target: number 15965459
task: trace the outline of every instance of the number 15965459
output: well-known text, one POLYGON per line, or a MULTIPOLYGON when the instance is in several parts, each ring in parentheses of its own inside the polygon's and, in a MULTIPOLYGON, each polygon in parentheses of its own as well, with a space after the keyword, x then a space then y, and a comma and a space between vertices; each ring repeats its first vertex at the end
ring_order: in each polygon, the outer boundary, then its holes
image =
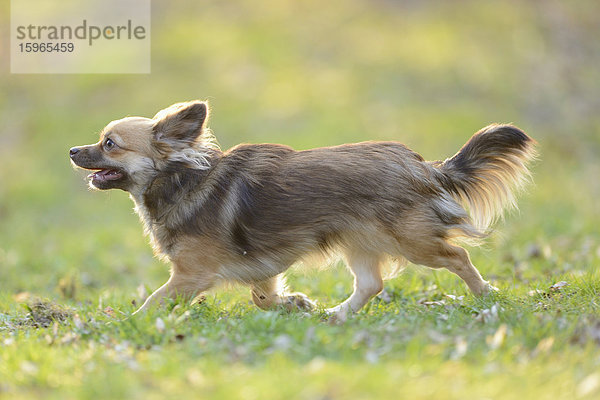
POLYGON ((75 48, 74 43, 70 42, 55 43, 49 42, 44 42, 40 43, 34 42, 27 42, 25 43, 19 43, 20 52, 28 53, 45 52, 49 53, 54 52, 60 53, 73 52, 75 48))

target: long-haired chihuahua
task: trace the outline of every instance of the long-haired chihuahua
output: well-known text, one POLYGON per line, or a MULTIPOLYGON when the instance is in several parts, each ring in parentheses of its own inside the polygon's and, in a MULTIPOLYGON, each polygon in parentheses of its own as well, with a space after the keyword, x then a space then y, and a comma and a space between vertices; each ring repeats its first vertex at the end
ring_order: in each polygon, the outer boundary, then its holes
POLYGON ((156 253, 172 263, 170 279, 148 298, 137 312, 166 297, 193 297, 223 281, 250 284, 254 303, 264 309, 279 306, 312 310, 315 305, 306 295, 287 292, 283 274, 291 265, 316 253, 341 255, 354 276, 354 291, 348 299, 327 311, 339 320, 344 320, 348 313, 357 311, 382 290, 384 271, 408 262, 435 268, 445 268, 462 278, 475 295, 484 295, 495 288, 485 281, 471 262, 467 251, 456 244, 462 239, 478 240, 486 236, 489 226, 505 208, 514 206, 514 195, 529 177, 528 164, 535 156, 535 141, 513 125, 490 125, 475 133, 456 155, 443 161, 426 161, 417 153, 398 142, 367 142, 299 151, 279 144, 243 144, 222 152, 207 125, 209 110, 207 102, 193 101, 175 104, 157 113, 153 118, 129 117, 110 122, 103 130, 96 144, 70 148, 70 157, 75 166, 95 171, 89 175, 91 187, 102 190, 117 188, 129 192, 156 253))

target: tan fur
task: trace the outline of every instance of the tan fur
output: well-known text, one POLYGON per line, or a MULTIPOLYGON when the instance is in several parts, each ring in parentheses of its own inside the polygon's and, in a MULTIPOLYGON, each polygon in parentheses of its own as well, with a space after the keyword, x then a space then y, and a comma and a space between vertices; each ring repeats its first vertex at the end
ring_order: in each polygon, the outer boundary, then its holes
POLYGON ((509 125, 492 125, 475 134, 455 156, 443 162, 427 162, 419 155, 398 142, 368 142, 301 151, 274 144, 240 145, 222 153, 206 124, 209 112, 206 102, 194 101, 174 105, 160 112, 153 118, 129 117, 109 123, 96 144, 71 149, 71 161, 79 167, 101 171, 91 175, 91 187, 102 189, 118 188, 129 192, 157 255, 172 262, 171 278, 149 297, 139 311, 166 297, 183 296, 191 298, 221 282, 237 282, 251 285, 253 301, 260 307, 314 308, 314 303, 301 293, 288 293, 283 274, 291 265, 316 255, 343 257, 355 278, 354 292, 345 302, 327 311, 342 321, 349 312, 356 312, 383 288, 383 276, 400 269, 407 261, 435 268, 445 268, 461 277, 475 294, 482 295, 492 289, 472 264, 466 251, 453 243, 458 239, 482 239, 490 222, 506 207, 514 206, 514 194, 528 177, 527 163, 535 156, 534 141, 517 128, 509 125))

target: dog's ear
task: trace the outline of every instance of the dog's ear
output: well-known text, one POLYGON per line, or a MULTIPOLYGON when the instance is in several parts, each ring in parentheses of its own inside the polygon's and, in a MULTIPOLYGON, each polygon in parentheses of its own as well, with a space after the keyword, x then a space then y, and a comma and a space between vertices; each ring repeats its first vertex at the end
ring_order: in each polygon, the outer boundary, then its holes
POLYGON ((192 102, 178 103, 158 112, 154 117, 155 122, 153 128, 154 139, 157 141, 167 142, 171 144, 178 144, 191 145, 201 136, 204 131, 208 117, 209 112, 208 103, 201 101, 190 101, 192 102))

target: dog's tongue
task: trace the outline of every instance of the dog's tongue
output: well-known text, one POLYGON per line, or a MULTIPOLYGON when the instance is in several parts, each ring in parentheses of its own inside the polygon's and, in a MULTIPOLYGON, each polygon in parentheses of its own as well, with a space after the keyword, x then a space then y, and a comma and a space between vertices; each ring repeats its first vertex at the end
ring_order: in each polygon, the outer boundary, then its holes
POLYGON ((93 173, 88 176, 92 178, 93 179, 102 181, 107 180, 113 180, 118 179, 122 177, 121 173, 115 170, 108 169, 104 169, 93 173))

